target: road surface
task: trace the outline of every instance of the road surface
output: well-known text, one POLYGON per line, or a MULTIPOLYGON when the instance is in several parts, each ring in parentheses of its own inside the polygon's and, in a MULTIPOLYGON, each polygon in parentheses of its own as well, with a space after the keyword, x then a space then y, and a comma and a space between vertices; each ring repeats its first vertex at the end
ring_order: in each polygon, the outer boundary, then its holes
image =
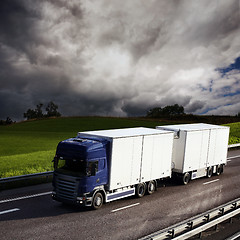
POLYGON ((132 197, 105 204, 102 208, 96 211, 72 206, 67 206, 52 200, 50 193, 52 189, 51 184, 45 184, 11 190, 7 190, 0 192, 0 237, 2 240, 9 239, 98 239, 137 239, 201 213, 240 197, 240 150, 232 150, 228 152, 228 164, 225 168, 223 174, 219 176, 213 176, 211 179, 203 178, 192 181, 187 186, 179 185, 171 181, 165 182, 152 196, 145 196, 140 199, 132 197))

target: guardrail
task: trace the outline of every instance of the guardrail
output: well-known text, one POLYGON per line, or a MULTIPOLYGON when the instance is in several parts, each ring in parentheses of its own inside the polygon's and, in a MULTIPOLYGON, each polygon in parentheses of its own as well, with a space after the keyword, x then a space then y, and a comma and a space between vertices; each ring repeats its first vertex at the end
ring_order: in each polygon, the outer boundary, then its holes
POLYGON ((5 178, 0 178, 0 190, 17 187, 35 184, 38 183, 50 182, 52 178, 53 174, 53 171, 47 171, 49 172, 45 172, 32 174, 17 176, 5 178))
POLYGON ((46 178, 50 176, 52 176, 53 172, 54 171, 47 171, 49 172, 45 172, 32 174, 17 176, 5 178, 0 178, 0 183, 6 183, 14 181, 25 180, 31 179, 39 177, 46 177, 46 178))
POLYGON ((187 239, 198 234, 200 239, 202 232, 208 229, 215 226, 216 230, 218 225, 224 221, 228 220, 232 221, 232 218, 240 213, 240 198, 237 199, 232 201, 226 204, 220 206, 212 210, 206 212, 197 216, 186 220, 180 223, 167 228, 152 234, 140 239, 141 240, 156 240, 175 239, 173 240, 187 239))
POLYGON ((238 144, 234 144, 228 145, 228 148, 240 147, 240 143, 236 143, 238 144))

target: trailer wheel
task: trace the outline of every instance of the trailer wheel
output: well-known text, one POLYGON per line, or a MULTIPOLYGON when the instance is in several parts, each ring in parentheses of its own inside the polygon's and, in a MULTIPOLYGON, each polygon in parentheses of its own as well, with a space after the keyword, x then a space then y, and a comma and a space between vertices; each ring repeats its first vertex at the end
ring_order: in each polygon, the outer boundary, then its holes
POLYGON ((99 192, 95 194, 93 198, 92 207, 95 211, 96 210, 100 208, 101 208, 101 207, 103 204, 103 197, 102 193, 99 192))
POLYGON ((137 185, 136 188, 136 196, 140 198, 144 196, 145 194, 146 188, 146 184, 145 183, 141 183, 137 185))
POLYGON ((187 172, 183 175, 182 179, 182 183, 185 185, 187 185, 189 182, 191 178, 191 176, 189 172, 187 172))
POLYGON ((150 181, 147 185, 147 193, 150 195, 154 193, 156 189, 156 186, 154 181, 150 181))
POLYGON ((222 165, 217 165, 216 168, 216 175, 219 176, 222 172, 223 169, 222 165))
POLYGON ((212 177, 213 171, 212 167, 209 167, 207 170, 207 176, 208 178, 212 177))
POLYGON ((224 171, 224 165, 222 163, 220 166, 221 170, 221 175, 224 171))
POLYGON ((220 174, 222 174, 224 171, 224 165, 222 163, 219 167, 220 174))

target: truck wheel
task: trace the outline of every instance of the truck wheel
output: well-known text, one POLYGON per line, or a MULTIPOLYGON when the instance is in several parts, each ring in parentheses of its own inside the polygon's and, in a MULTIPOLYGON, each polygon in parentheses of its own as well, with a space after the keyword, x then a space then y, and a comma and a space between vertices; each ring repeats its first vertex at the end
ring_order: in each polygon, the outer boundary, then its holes
POLYGON ((101 207, 103 204, 103 197, 102 193, 99 192, 95 194, 93 198, 92 207, 95 211, 96 210, 100 208, 101 208, 101 207))
POLYGON ((208 178, 212 177, 213 171, 212 167, 209 167, 207 170, 207 176, 208 178))
POLYGON ((187 172, 183 175, 182 179, 182 183, 185 185, 187 185, 189 182, 191 178, 191 176, 189 172, 187 172))
POLYGON ((136 188, 136 196, 140 198, 144 196, 145 195, 146 187, 145 183, 141 183, 137 185, 136 188))
POLYGON ((150 181, 147 185, 147 192, 149 195, 153 194, 156 189, 155 182, 154 181, 150 181))

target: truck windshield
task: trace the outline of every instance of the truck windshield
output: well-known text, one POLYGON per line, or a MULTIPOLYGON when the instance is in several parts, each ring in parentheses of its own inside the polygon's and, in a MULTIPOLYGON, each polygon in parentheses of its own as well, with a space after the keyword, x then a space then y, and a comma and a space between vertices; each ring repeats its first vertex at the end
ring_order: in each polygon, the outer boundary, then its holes
POLYGON ((56 169, 59 173, 60 172, 66 173, 79 176, 85 176, 86 174, 86 162, 85 160, 71 159, 66 159, 68 160, 63 159, 59 159, 57 163, 56 169))

